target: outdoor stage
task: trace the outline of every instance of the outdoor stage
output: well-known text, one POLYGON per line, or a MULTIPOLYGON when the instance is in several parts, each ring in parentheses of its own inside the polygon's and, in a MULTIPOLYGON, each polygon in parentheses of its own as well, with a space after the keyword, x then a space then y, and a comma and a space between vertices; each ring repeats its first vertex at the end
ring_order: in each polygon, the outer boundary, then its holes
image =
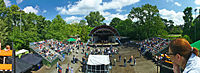
POLYGON ((119 46, 121 43, 119 39, 120 39, 120 36, 117 30, 114 28, 110 26, 104 25, 99 26, 95 27, 92 31, 91 29, 89 36, 92 37, 88 40, 87 45, 90 46, 105 47, 110 47, 111 45, 114 46, 119 46))

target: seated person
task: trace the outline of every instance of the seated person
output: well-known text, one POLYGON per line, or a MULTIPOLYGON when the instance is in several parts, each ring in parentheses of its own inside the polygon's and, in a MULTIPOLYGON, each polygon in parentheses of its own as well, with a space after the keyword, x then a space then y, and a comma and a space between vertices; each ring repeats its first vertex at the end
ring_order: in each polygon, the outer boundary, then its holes
POLYGON ((10 46, 8 45, 7 44, 5 49, 3 50, 8 51, 10 50, 10 46))

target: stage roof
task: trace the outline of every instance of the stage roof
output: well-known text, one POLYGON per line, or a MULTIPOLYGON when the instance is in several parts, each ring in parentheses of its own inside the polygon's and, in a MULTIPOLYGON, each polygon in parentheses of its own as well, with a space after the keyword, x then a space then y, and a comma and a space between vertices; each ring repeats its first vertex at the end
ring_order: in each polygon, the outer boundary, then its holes
POLYGON ((116 36, 120 36, 120 35, 116 29, 110 26, 104 25, 99 26, 95 27, 92 31, 91 30, 89 36, 95 35, 96 32, 102 31, 106 31, 111 33, 115 35, 116 36))

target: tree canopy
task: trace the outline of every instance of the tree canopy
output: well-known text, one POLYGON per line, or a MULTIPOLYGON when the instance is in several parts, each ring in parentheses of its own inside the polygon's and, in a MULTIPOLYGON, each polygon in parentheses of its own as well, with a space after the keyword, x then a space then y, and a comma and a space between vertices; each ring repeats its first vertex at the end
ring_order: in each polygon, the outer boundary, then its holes
POLYGON ((101 15, 100 15, 99 11, 95 11, 97 12, 89 12, 91 13, 84 18, 86 19, 89 26, 93 27, 105 24, 102 22, 106 19, 101 15))
MULTIPOLYGON (((4 1, 0 0, 0 40, 2 44, 3 48, 6 45, 11 45, 13 41, 14 42, 14 46, 13 44, 14 49, 29 49, 29 43, 31 42, 35 42, 50 39, 55 39, 61 41, 68 39, 71 36, 76 36, 78 35, 81 39, 81 40, 85 42, 90 38, 88 35, 91 30, 95 27, 100 25, 104 25, 103 21, 106 19, 101 15, 99 11, 93 12, 89 12, 91 13, 84 18, 87 20, 81 20, 80 22, 76 23, 72 23, 68 24, 60 15, 58 15, 51 21, 40 15, 37 15, 33 13, 25 13, 25 12, 20 10, 20 9, 17 5, 13 5, 9 7, 6 7, 4 1)), ((119 32, 121 36, 129 37, 132 39, 136 40, 140 40, 149 38, 154 37, 164 36, 168 34, 181 34, 187 39, 191 42, 196 42, 194 41, 200 40, 200 27, 200 16, 199 16, 194 19, 193 20, 192 13, 192 8, 188 7, 183 11, 184 15, 183 17, 184 21, 184 25, 181 25, 175 26, 173 21, 171 20, 164 19, 160 17, 158 8, 149 4, 145 4, 140 7, 133 7, 125 20, 121 20, 121 19, 116 17, 112 19, 109 25, 117 29, 119 32)))
POLYGON ((136 7, 136 8, 134 7, 132 8, 128 16, 128 18, 132 20, 136 19, 137 21, 133 23, 132 22, 132 26, 128 25, 128 27, 132 27, 133 28, 129 30, 130 32, 130 30, 136 34, 133 34, 132 36, 132 38, 137 39, 144 39, 152 37, 155 37, 161 35, 166 35, 167 33, 167 31, 165 29, 166 27, 162 21, 161 17, 159 15, 159 11, 156 6, 153 6, 149 4, 144 4, 146 5, 142 5, 142 7, 136 7), (136 35, 136 37, 133 36, 134 35, 136 35))

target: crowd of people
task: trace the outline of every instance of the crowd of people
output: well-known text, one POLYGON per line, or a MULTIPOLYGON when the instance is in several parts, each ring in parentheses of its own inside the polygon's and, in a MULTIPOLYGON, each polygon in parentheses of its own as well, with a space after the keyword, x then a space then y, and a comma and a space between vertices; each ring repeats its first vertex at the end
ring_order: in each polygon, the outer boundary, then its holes
POLYGON ((161 38, 149 38, 151 39, 147 39, 137 43, 135 44, 139 45, 139 46, 138 50, 140 51, 140 55, 145 55, 148 51, 148 53, 147 57, 151 59, 153 59, 153 61, 158 62, 158 61, 164 63, 172 64, 172 63, 169 56, 166 54, 164 53, 168 51, 162 52, 162 50, 167 49, 169 48, 167 48, 170 42, 170 40, 161 38))
POLYGON ((153 54, 159 53, 159 52, 167 47, 170 41, 171 40, 160 38, 149 38, 151 39, 147 39, 137 43, 135 44, 139 45, 139 48, 138 48, 141 54, 146 51, 148 51, 152 53, 153 54))
MULTIPOLYGON (((51 52, 51 50, 56 52, 59 54, 64 54, 64 52, 65 52, 67 56, 71 56, 71 61, 70 65, 68 62, 66 69, 62 68, 64 66, 61 66, 58 62, 57 65, 57 71, 58 73, 62 73, 63 71, 63 70, 67 73, 71 72, 72 73, 73 73, 75 69, 76 71, 76 67, 72 66, 71 64, 72 64, 76 65, 79 61, 82 65, 82 71, 85 72, 84 70, 87 70, 86 67, 89 56, 90 55, 108 55, 111 57, 115 56, 117 53, 119 56, 117 60, 117 58, 113 58, 110 64, 112 66, 116 66, 117 63, 122 61, 123 61, 124 65, 122 66, 126 67, 128 62, 132 66, 136 65, 136 58, 133 58, 133 56, 130 56, 130 58, 124 57, 122 59, 122 55, 119 54, 119 49, 116 47, 111 47, 113 46, 107 47, 97 47, 96 45, 93 47, 92 48, 88 46, 84 45, 85 44, 81 42, 77 42, 72 44, 65 44, 61 42, 49 40, 46 41, 44 41, 36 43, 34 41, 34 45, 39 49, 40 49, 40 53, 42 52, 46 54, 46 53, 55 54, 51 52), (81 55, 80 57, 80 55, 77 54, 81 54, 81 55), (78 57, 79 55, 79 58, 78 57), (118 62, 117 61, 118 59, 118 62), (81 59, 80 58, 81 57, 81 59)), ((168 55, 169 54, 164 54, 160 53, 158 56, 156 53, 162 52, 160 51, 168 47, 170 40, 161 38, 150 38, 152 39, 147 39, 137 43, 135 43, 139 45, 139 50, 141 54, 147 51, 153 54, 153 53, 156 54, 156 55, 154 58, 161 61, 167 61, 171 63, 172 65, 172 63, 168 55)), ((48 54, 47 56, 49 56, 48 54)))
POLYGON ((61 43, 63 42, 58 42, 57 40, 55 41, 52 39, 43 41, 37 42, 35 42, 30 44, 30 48, 32 48, 35 52, 39 54, 43 57, 45 58, 50 62, 51 62, 57 58, 59 56, 63 55, 67 47, 66 48, 66 44, 61 43))

